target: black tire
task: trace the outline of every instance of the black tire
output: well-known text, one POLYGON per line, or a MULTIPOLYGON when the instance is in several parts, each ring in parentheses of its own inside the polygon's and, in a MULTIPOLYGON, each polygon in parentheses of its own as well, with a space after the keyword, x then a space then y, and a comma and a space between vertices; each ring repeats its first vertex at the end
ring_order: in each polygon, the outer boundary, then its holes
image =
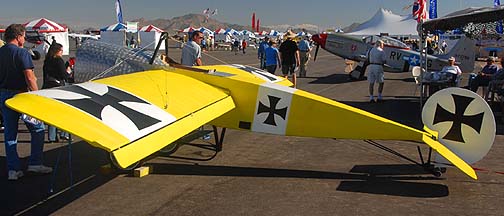
POLYGON ((32 60, 39 60, 41 58, 41 54, 37 51, 33 51, 32 60))
POLYGON ((170 155, 174 153, 178 150, 179 146, 179 144, 177 143, 173 143, 169 145, 160 150, 159 152, 163 154, 164 155, 170 155))
POLYGON ((138 167, 141 163, 141 161, 138 161, 129 166, 125 168, 120 167, 117 162, 113 154, 111 153, 109 153, 109 156, 110 164, 112 164, 114 168, 115 169, 119 171, 129 171, 134 169, 138 167))

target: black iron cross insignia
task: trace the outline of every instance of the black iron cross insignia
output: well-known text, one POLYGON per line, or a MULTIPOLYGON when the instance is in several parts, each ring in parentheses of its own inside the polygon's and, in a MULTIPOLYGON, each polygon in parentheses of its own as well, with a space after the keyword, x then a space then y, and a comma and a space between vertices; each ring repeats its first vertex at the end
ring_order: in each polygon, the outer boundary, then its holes
POLYGON ((107 86, 108 92, 102 96, 76 85, 65 87, 62 89, 83 95, 88 97, 79 99, 57 99, 63 102, 82 110, 94 116, 99 119, 102 119, 102 111, 106 106, 110 106, 116 109, 126 116, 136 125, 139 130, 146 128, 160 122, 160 120, 151 117, 120 104, 120 102, 128 102, 149 103, 137 97, 128 93, 107 86))
POLYGON ((261 102, 259 102, 259 106, 258 109, 257 114, 265 113, 269 113, 267 119, 263 122, 266 124, 277 126, 274 117, 275 114, 281 117, 285 120, 287 111, 287 107, 281 109, 277 109, 276 107, 281 98, 276 97, 268 95, 268 96, 270 107, 268 107, 261 102))
POLYGON ((451 113, 438 104, 437 105, 434 118, 433 125, 437 124, 437 123, 449 121, 453 122, 452 126, 448 132, 443 138, 449 140, 465 143, 464 139, 462 135, 462 123, 471 127, 479 133, 481 129, 483 120, 484 112, 478 114, 469 116, 465 116, 464 113, 469 105, 474 99, 469 97, 458 95, 452 95, 455 105, 455 113, 451 113))

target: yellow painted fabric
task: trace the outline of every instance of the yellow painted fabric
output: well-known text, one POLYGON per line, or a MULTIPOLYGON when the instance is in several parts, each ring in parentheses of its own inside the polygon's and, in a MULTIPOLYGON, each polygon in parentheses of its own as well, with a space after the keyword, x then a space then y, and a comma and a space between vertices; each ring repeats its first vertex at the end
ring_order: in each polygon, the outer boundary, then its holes
MULTIPOLYGON (((178 119, 185 117, 208 106, 229 97, 227 92, 223 90, 186 76, 171 72, 160 70, 155 70, 112 77, 94 81, 93 82, 101 83, 115 87, 139 97, 164 110, 178 119)), ((29 93, 17 94, 14 98, 7 101, 7 105, 13 109, 27 114, 71 133, 79 137, 88 142, 92 145, 110 151, 117 149, 131 142, 130 140, 110 128, 98 119, 82 111, 64 103, 53 99, 29 93)), ((222 112, 224 113, 230 110, 229 106, 224 106, 222 112)), ((172 136, 180 137, 186 134, 176 134, 172 136)), ((215 117, 219 117, 219 112, 215 112, 215 117)), ((196 128, 203 124, 195 123, 196 128)))
POLYGON ((112 152, 119 166, 125 168, 138 161, 158 151, 169 144, 214 119, 234 108, 234 104, 232 98, 229 96, 202 109, 196 111, 185 117, 180 119, 168 126, 163 128, 156 132, 112 152))

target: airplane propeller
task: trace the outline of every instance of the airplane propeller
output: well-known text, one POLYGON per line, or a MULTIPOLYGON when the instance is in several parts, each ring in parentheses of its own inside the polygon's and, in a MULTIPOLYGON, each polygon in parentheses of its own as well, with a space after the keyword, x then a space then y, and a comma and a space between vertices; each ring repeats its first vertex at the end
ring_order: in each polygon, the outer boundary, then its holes
POLYGON ((319 47, 320 45, 317 43, 316 49, 314 57, 314 60, 312 61, 316 61, 317 55, 318 55, 319 47))

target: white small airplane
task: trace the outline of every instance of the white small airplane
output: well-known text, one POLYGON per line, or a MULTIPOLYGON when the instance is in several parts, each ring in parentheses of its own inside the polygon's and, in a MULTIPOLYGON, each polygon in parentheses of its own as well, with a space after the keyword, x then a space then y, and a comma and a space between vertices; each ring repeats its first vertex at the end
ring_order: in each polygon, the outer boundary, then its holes
POLYGON ((96 40, 100 39, 100 35, 86 34, 70 33, 69 32, 68 36, 73 38, 77 38, 81 40, 86 39, 92 39, 96 40))
MULTIPOLYGON (((415 66, 420 65, 420 53, 409 48, 405 43, 393 38, 385 36, 369 36, 361 40, 357 38, 340 33, 336 34, 328 34, 324 33, 311 36, 318 46, 315 54, 315 60, 317 55, 319 46, 331 53, 343 58, 359 62, 363 62, 367 59, 367 54, 377 40, 382 40, 385 44, 384 50, 387 57, 387 61, 384 70, 390 72, 403 72, 410 71, 415 66)), ((472 72, 474 69, 474 42, 466 37, 460 39, 452 49, 447 54, 439 55, 428 55, 427 63, 429 70, 439 71, 448 64, 448 58, 453 56, 457 59, 457 63, 463 72, 472 72)), ((364 69, 359 72, 364 73, 365 67, 358 67, 357 70, 364 69)))

